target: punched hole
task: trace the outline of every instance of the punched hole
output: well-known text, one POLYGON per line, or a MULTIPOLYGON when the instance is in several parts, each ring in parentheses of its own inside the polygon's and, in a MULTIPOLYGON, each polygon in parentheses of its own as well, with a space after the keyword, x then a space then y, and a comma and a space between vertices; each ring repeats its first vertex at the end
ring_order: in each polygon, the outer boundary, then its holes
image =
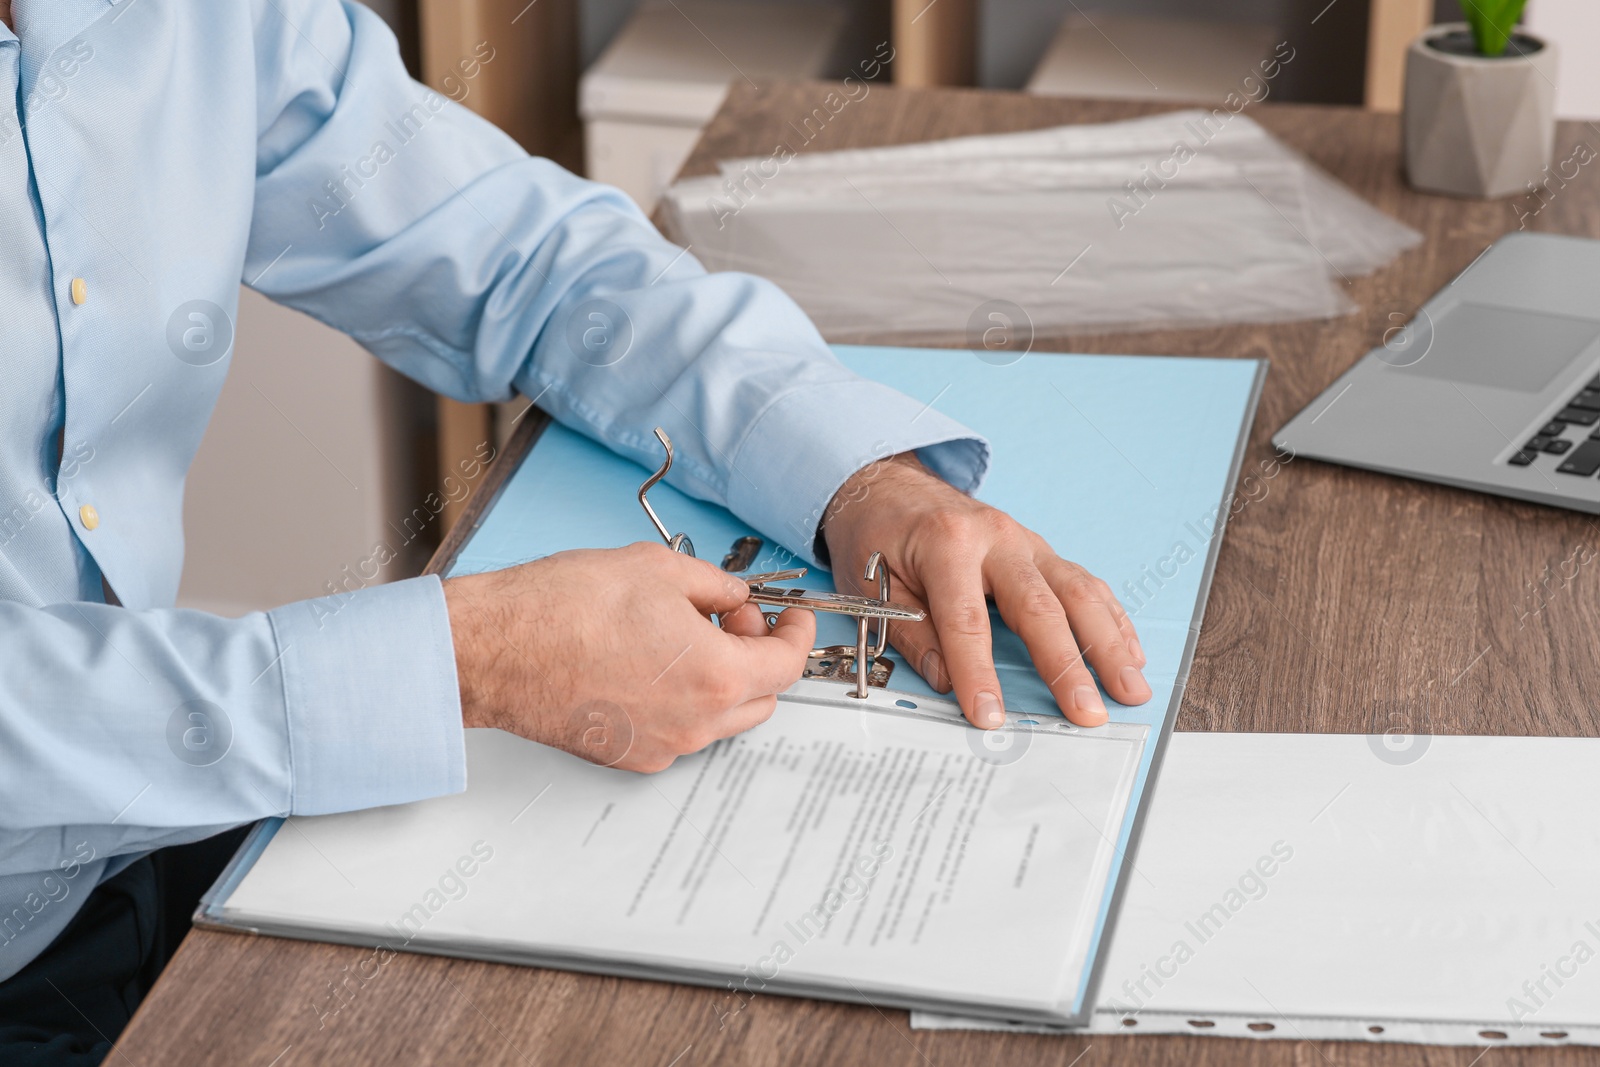
POLYGON ((1255 1022, 1248 1024, 1248 1029, 1257 1032, 1269 1032, 1275 1030, 1275 1025, 1269 1022, 1255 1022))
POLYGON ((1215 1022, 1210 1020, 1190 1019, 1187 1024, 1192 1027, 1202 1029, 1211 1028, 1215 1026, 1215 1022))
POLYGON ((1040 725, 1037 720, 1029 718, 1026 718, 1017 720, 1018 723, 1033 725, 1040 725))
POLYGON ((919 706, 915 702, 905 699, 897 699, 895 702, 896 706, 909 709, 915 709, 919 706))
POLYGON ((1121 1025, 1125 1027, 1136 1027, 1138 1024, 1138 1020, 1130 1017, 1126 1017, 1121 1020, 1121 1025))
POLYGON ((1487 1040, 1504 1040, 1508 1037, 1505 1032, 1494 1030, 1479 1031, 1478 1036, 1487 1040))
POLYGON ((1383 1034, 1385 1027, 1378 1025, 1372 1025, 1367 1028, 1369 1033, 1376 1034, 1383 1034))
POLYGON ((1545 1032, 1541 1032, 1540 1036, 1547 1039, 1556 1040, 1565 1039, 1569 1034, 1564 1031, 1549 1031, 1545 1032))

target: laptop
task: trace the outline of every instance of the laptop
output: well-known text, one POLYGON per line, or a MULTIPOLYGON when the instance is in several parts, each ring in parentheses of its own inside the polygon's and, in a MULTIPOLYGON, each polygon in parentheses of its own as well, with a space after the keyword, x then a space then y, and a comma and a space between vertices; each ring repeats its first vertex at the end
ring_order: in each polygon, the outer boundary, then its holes
POLYGON ((1582 511, 1600 513, 1600 277, 1600 241, 1555 235, 1516 233, 1501 238, 1420 309, 1409 324, 1398 327, 1274 436, 1273 444, 1292 454, 1582 511))

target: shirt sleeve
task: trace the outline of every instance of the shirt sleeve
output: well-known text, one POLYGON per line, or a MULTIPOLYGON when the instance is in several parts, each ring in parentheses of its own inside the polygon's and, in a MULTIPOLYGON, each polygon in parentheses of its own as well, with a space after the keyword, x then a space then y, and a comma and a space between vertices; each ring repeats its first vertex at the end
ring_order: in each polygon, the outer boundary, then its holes
MULTIPOLYGON (((742 273, 707 273, 691 253, 666 241, 624 194, 529 156, 491 124, 407 77, 391 34, 376 16, 349 0, 270 0, 258 16, 258 193, 244 277, 256 289, 349 334, 399 371, 442 394, 466 401, 506 400, 519 390, 564 423, 650 468, 661 460, 652 428, 665 426, 679 455, 669 480, 689 494, 721 504, 810 562, 816 525, 833 494, 851 474, 885 455, 916 450, 931 469, 965 491, 975 490, 988 464, 988 445, 927 403, 857 377, 838 362, 799 307, 770 282, 742 273)), ((519 61, 484 42, 458 63, 463 87, 486 66, 519 61)))
POLYGON ((427 576, 231 619, 185 610, 136 611, 90 603, 63 603, 40 608, 0 601, 0 645, 15 668, 0 672, 0 875, 49 869, 79 841, 103 857, 204 838, 227 827, 274 815, 325 813, 412 801, 465 788, 465 756, 452 644, 440 582, 427 576))

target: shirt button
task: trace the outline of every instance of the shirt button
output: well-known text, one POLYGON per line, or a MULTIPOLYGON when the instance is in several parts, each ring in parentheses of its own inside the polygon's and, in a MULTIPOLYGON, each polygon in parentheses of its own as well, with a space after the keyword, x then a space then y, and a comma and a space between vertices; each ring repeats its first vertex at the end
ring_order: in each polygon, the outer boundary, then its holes
POLYGON ((87 299, 87 290, 85 280, 80 277, 72 279, 70 287, 71 298, 74 305, 83 305, 87 299))
POLYGON ((81 522, 85 529, 92 531, 98 527, 100 519, 97 510, 93 505, 85 504, 79 509, 79 515, 81 522))

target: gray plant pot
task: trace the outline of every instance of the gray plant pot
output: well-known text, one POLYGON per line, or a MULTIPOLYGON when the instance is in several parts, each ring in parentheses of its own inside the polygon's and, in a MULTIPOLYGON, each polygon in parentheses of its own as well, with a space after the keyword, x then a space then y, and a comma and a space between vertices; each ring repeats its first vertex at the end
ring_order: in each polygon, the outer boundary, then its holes
POLYGON ((1462 33, 1471 38, 1466 22, 1433 26, 1410 44, 1407 56, 1403 114, 1405 160, 1408 180, 1421 191, 1493 199, 1527 191, 1528 184, 1544 181, 1554 145, 1557 54, 1554 44, 1519 31, 1503 56, 1494 58, 1463 53, 1462 33))

